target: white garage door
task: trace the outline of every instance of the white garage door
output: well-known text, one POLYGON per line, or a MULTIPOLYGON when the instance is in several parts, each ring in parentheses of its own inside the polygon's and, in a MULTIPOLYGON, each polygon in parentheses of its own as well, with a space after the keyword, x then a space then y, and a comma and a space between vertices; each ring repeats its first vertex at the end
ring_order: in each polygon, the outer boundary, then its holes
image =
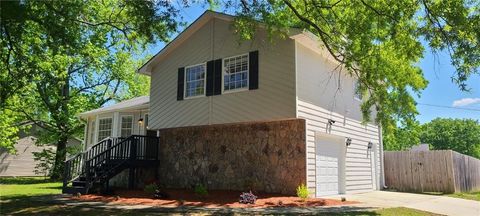
POLYGON ((316 193, 317 197, 321 196, 339 194, 343 185, 343 167, 344 165, 343 148, 341 140, 332 138, 322 137, 317 136, 316 141, 316 193))

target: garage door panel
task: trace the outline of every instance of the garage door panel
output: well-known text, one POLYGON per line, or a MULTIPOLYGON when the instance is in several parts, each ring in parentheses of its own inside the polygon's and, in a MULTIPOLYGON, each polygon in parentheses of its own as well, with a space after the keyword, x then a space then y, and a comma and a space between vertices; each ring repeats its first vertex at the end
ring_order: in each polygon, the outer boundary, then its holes
POLYGON ((343 147, 338 140, 332 139, 318 139, 316 142, 316 168, 317 196, 329 195, 338 194, 340 189, 341 179, 341 174, 342 166, 344 166, 344 156, 343 147))

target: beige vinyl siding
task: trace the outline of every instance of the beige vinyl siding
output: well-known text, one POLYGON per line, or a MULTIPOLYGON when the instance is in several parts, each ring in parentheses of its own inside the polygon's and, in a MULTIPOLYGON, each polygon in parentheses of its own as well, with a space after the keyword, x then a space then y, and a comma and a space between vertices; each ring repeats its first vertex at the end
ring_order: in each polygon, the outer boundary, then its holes
MULTIPOLYGON (((35 124, 31 124, 31 128, 25 131, 20 131, 19 138, 14 146, 16 150, 16 154, 11 154, 4 148, 0 148, 0 177, 9 177, 32 176, 42 176, 43 174, 34 172, 35 168, 40 162, 35 160, 34 153, 37 152, 41 152, 44 150, 50 150, 55 152, 56 148, 54 145, 42 144, 37 145, 36 142, 38 139, 39 134, 43 129, 35 124)), ((67 147, 80 146, 82 145, 81 141, 74 138, 68 140, 67 147)))
POLYGON ((294 41, 290 39, 278 40, 273 44, 267 41, 265 32, 259 31, 255 40, 240 42, 238 36, 234 33, 230 22, 216 18, 209 21, 157 64, 153 68, 151 76, 150 127, 154 129, 199 125, 278 119, 295 117, 295 68, 294 41), (177 89, 177 74, 178 68, 218 59, 247 53, 254 50, 259 50, 259 90, 249 90, 206 97, 187 99, 176 101, 177 89))
POLYGON ((55 152, 55 148, 50 146, 43 147, 35 145, 36 139, 34 136, 25 136, 27 137, 20 138, 15 146, 17 153, 16 155, 10 154, 4 149, 0 148, 0 156, 1 160, 0 167, 0 176, 41 176, 41 174, 36 174, 34 171, 35 167, 39 162, 35 161, 33 152, 40 152, 44 149, 50 149, 55 152))
POLYGON ((360 110, 360 101, 353 99, 354 91, 353 85, 354 80, 350 77, 335 71, 336 65, 323 57, 318 53, 298 43, 296 44, 297 66, 297 117, 306 119, 307 141, 307 185, 312 192, 315 192, 316 179, 315 166, 316 161, 315 148, 315 132, 328 133, 338 136, 352 138, 352 144, 348 147, 346 152, 345 183, 346 193, 354 193, 374 190, 378 188, 380 176, 379 140, 378 127, 373 124, 363 125, 361 122, 362 118, 360 110), (329 118, 336 121, 329 132, 326 127, 329 118), (367 150, 368 141, 374 143, 373 151, 368 152, 367 150))

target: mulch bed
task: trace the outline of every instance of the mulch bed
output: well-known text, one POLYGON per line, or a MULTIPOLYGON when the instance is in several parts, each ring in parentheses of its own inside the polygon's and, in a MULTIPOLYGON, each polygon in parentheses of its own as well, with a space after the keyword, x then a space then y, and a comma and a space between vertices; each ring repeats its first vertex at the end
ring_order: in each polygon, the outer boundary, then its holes
POLYGON ((303 203, 300 198, 293 196, 287 196, 279 194, 274 194, 262 193, 254 194, 258 196, 256 204, 243 204, 239 203, 239 196, 241 192, 235 191, 214 190, 209 192, 207 196, 202 198, 197 196, 192 190, 166 190, 169 196, 169 199, 153 199, 152 196, 141 190, 116 190, 114 195, 100 195, 94 194, 82 195, 79 197, 72 197, 72 199, 83 201, 99 201, 117 204, 132 205, 144 205, 168 207, 188 206, 192 206, 212 208, 224 207, 235 208, 242 208, 251 207, 255 208, 276 207, 307 207, 322 206, 343 205, 359 203, 352 201, 343 201, 330 199, 314 198, 309 198, 303 203))

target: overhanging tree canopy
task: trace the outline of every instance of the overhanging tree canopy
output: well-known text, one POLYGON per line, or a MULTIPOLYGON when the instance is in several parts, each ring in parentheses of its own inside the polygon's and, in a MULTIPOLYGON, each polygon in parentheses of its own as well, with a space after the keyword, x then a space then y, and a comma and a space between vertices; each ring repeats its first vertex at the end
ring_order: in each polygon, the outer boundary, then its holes
POLYGON ((261 1, 234 0, 224 2, 226 8, 236 11, 239 16, 236 26, 245 38, 253 37, 256 20, 264 22, 272 33, 287 32, 291 26, 307 30, 319 37, 324 47, 348 73, 360 81, 359 91, 367 96, 362 106, 365 121, 369 121, 371 107, 377 110, 376 121, 382 124, 386 141, 392 140, 398 123, 408 127, 416 125, 415 117, 417 113, 415 102, 411 94, 418 94, 428 85, 418 64, 427 45, 433 52, 448 52, 451 58, 451 64, 457 69, 453 72, 452 81, 456 83, 461 90, 469 90, 466 81, 470 76, 479 73, 480 61, 480 2, 471 0, 412 0, 400 1, 378 0, 271 0, 261 1))
MULTIPOLYGON (((98 107, 113 99, 127 98, 147 93, 149 88, 149 80, 134 73, 141 60, 139 56, 148 44, 160 41, 167 41, 179 25, 177 5, 169 1, 149 1, 109 0, 95 1, 70 0, 66 1, 8 1, 0 3, 1 14, 0 31, 1 36, 0 71, 0 140, 14 141, 16 131, 11 129, 18 120, 30 120, 45 128, 40 140, 43 143, 53 143, 57 148, 52 176, 57 179, 62 172, 62 166, 65 159, 66 143, 68 139, 81 133, 83 125, 76 116, 79 112, 98 107)), ((13 142, 2 142, 0 145, 12 148, 13 142)))

